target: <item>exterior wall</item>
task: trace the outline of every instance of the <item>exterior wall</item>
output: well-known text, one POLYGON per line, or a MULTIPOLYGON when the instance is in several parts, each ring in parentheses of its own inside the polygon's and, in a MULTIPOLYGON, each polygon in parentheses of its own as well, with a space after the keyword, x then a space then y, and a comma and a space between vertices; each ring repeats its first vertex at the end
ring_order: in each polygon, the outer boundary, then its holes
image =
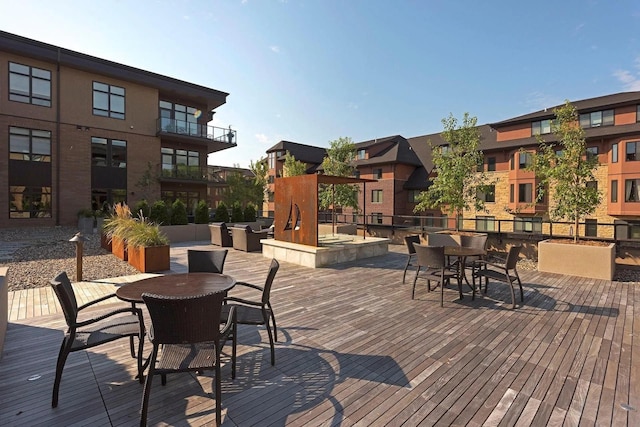
POLYGON ((528 123, 509 126, 507 126, 497 131, 496 139, 498 142, 503 141, 525 138, 531 137, 531 125, 532 124, 528 123))

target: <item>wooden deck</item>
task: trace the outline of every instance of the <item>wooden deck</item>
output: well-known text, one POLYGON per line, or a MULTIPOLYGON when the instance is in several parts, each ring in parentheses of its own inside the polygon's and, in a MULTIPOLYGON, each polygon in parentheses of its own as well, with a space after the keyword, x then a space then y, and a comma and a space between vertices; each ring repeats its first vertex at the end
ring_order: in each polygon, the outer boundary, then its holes
MULTIPOLYGON (((237 378, 231 381, 229 365, 223 367, 222 394, 223 426, 299 426, 399 426, 436 425, 503 426, 589 425, 640 426, 640 285, 522 271, 526 302, 513 311, 504 284, 490 284, 489 296, 458 301, 456 288, 445 290, 445 308, 439 307, 439 292, 428 293, 423 285, 412 302, 410 283, 403 285, 404 248, 393 245, 388 255, 329 268, 311 269, 282 262, 271 297, 279 327, 275 368, 270 365, 266 330, 240 326, 237 378)), ((62 380, 58 409, 50 408, 55 361, 65 323, 45 291, 32 293, 38 302, 13 294, 9 301, 18 307, 8 329, 0 372, 0 425, 67 425, 117 426, 138 424, 142 387, 135 379, 135 362, 129 357, 127 340, 70 355, 62 380)), ((149 425, 210 425, 215 423, 214 401, 211 397, 212 374, 197 375, 181 374, 170 376, 166 387, 154 380, 150 403, 149 425)), ((240 280, 263 282, 270 261, 260 255, 230 250, 224 271, 240 280)), ((115 284, 81 284, 77 286, 90 297, 114 288, 120 280, 112 280, 115 284)), ((172 271, 184 269, 184 246, 172 248, 172 271)))

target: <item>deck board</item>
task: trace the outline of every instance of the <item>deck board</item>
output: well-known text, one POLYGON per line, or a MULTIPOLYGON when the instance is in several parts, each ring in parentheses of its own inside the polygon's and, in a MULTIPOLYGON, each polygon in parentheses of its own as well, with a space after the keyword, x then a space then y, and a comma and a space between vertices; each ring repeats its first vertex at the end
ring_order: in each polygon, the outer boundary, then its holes
MULTIPOLYGON (((283 262, 274 283, 272 300, 278 323, 275 368, 270 365, 268 340, 265 328, 239 327, 238 374, 232 382, 228 363, 222 369, 222 408, 224 425, 359 426, 443 425, 466 426, 593 425, 638 426, 640 419, 640 283, 615 282, 527 271, 521 272, 526 300, 512 311, 509 292, 504 284, 490 282, 488 295, 479 293, 473 302, 469 292, 459 301, 457 286, 445 287, 445 308, 440 308, 440 288, 429 293, 420 278, 415 300, 411 300, 412 272, 406 284, 402 284, 405 247, 391 245, 389 255, 315 270, 283 262)), ((125 340, 70 355, 63 376, 58 409, 49 408, 55 361, 65 322, 50 287, 9 293, 10 322, 0 365, 0 425, 88 425, 121 426, 138 425, 142 385, 135 380, 136 368, 125 340)), ((166 387, 153 380, 148 423, 164 425, 209 425, 215 421, 215 401, 212 394, 213 373, 170 375, 166 387)), ((238 279, 262 284, 270 262, 259 254, 231 250, 224 270, 238 279)), ((116 286, 136 277, 75 284, 80 304, 115 290, 116 286)), ((182 271, 188 244, 172 247, 172 269, 182 271)), ((118 302, 113 299, 93 309, 97 313, 118 302)), ((250 290, 232 290, 248 298, 250 290)), ((211 246, 195 245, 199 250, 211 246)))

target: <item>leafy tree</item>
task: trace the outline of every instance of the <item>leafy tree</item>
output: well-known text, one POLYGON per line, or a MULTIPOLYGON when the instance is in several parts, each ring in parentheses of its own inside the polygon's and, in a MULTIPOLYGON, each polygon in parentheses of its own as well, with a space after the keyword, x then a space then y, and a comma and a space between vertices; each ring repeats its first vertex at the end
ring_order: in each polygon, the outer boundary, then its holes
MULTIPOLYGON (((429 141, 432 152, 432 158, 436 175, 431 186, 426 191, 419 194, 416 199, 417 204, 413 212, 419 212, 428 209, 443 209, 449 214, 462 215, 463 211, 473 208, 477 211, 484 210, 484 201, 477 196, 478 192, 488 191, 485 174, 477 171, 477 167, 483 160, 483 153, 479 150, 480 138, 476 117, 470 117, 469 113, 465 113, 462 121, 462 125, 458 125, 458 120, 450 114, 448 118, 442 119, 444 129, 441 134, 442 138, 447 144, 443 146, 435 146, 429 141)), ((459 226, 456 220, 456 231, 459 226)))
POLYGON ((305 175, 307 167, 305 163, 301 161, 294 159, 296 158, 287 151, 285 155, 285 159, 283 167, 283 177, 290 177, 294 176, 305 175))
POLYGON ((574 242, 578 241, 578 229, 580 219, 593 213, 601 201, 601 194, 596 187, 592 187, 589 183, 595 181, 594 172, 599 163, 597 157, 587 154, 586 149, 585 132, 579 124, 577 111, 570 102, 566 101, 564 105, 553 110, 557 118, 552 122, 552 131, 562 149, 561 153, 557 151, 557 144, 548 144, 538 135, 540 146, 540 151, 533 155, 533 163, 528 169, 534 171, 541 184, 536 201, 542 200, 547 189, 552 190, 549 209, 549 214, 552 219, 566 219, 574 222, 574 242))
POLYGON ((154 172, 154 167, 151 161, 147 161, 147 166, 145 170, 136 183, 135 186, 140 190, 142 199, 149 199, 152 195, 153 189, 158 182, 158 178, 154 172))
POLYGON ((253 204, 249 204, 245 207, 244 212, 244 221, 248 222, 252 222, 256 221, 256 210, 253 204))
POLYGON ((266 159, 263 158, 255 162, 251 161, 249 169, 250 168, 254 175, 252 189, 250 198, 253 204, 259 208, 261 208, 267 196, 268 170, 268 164, 266 159))
POLYGON ((215 222, 229 222, 229 218, 230 219, 228 210, 227 205, 223 202, 221 201, 218 205, 215 212, 214 216, 215 222))
POLYGON ((227 206, 233 206, 237 203, 244 207, 247 203, 262 204, 264 197, 264 189, 266 185, 266 177, 259 179, 255 177, 250 177, 238 171, 234 171, 228 175, 226 179, 227 187, 223 195, 223 200, 227 206))
POLYGON ((194 222, 197 224, 205 224, 209 222, 209 209, 207 204, 204 200, 200 200, 197 205, 195 211, 195 215, 194 222))
POLYGON ((232 207, 231 220, 231 222, 235 223, 239 223, 244 221, 244 217, 242 208, 240 204, 236 202, 232 207))
POLYGON ((149 214, 149 219, 150 221, 159 225, 170 225, 170 218, 167 207, 164 201, 158 200, 151 206, 149 214))
POLYGON ((171 215, 171 225, 184 225, 188 224, 188 220, 186 208, 185 204, 180 199, 176 199, 172 204, 171 215))
MULTIPOLYGON (((341 137, 338 139, 330 142, 330 147, 327 151, 327 156, 323 159, 322 166, 325 175, 344 177, 353 177, 356 168, 351 164, 355 157, 356 151, 355 145, 349 137, 341 137)), ((354 185, 341 184, 335 186, 335 190, 332 191, 331 185, 321 185, 319 191, 319 204, 322 209, 326 209, 333 204, 334 208, 338 206, 345 207, 351 207, 355 210, 358 210, 358 198, 359 188, 354 185)))

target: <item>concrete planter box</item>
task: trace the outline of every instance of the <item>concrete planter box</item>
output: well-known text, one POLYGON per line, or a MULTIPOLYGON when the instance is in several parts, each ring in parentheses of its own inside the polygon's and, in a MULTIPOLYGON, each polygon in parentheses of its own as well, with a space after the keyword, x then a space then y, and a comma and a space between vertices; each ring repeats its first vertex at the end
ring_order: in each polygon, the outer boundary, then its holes
POLYGON ((160 226, 160 231, 167 236, 171 243, 175 243, 191 241, 205 241, 210 239, 210 234, 208 224, 188 224, 184 225, 178 225, 160 226))
POLYGON ((552 242, 547 239, 538 243, 538 271, 598 279, 612 280, 615 272, 615 245, 612 243, 606 246, 598 246, 552 242))
POLYGON ((342 234, 353 235, 357 234, 357 224, 336 224, 335 229, 332 224, 318 224, 318 234, 321 235, 342 234))
POLYGON ((0 359, 2 358, 4 342, 5 337, 8 323, 8 267, 0 267, 0 359))
POLYGON ((162 246, 151 246, 147 247, 141 246, 128 246, 128 263, 143 273, 157 272, 170 270, 170 245, 164 245, 162 246))

